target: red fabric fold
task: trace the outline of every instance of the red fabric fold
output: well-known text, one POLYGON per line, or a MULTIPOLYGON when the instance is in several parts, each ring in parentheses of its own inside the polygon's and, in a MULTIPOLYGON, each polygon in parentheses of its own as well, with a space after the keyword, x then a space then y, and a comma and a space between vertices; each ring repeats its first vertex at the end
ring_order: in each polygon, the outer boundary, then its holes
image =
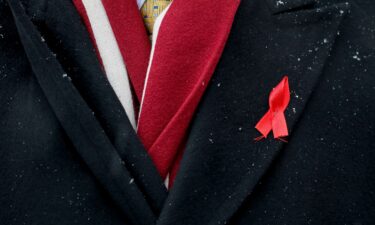
POLYGON ((151 44, 138 7, 136 0, 102 0, 103 6, 104 6, 112 28, 119 46, 121 53, 125 62, 127 71, 134 89, 139 102, 141 101, 143 90, 151 49, 151 44))
MULTIPOLYGON (((141 99, 146 73, 148 65, 151 48, 151 44, 140 13, 137 4, 135 0, 102 0, 102 3, 106 11, 107 16, 109 20, 126 67, 126 69, 138 100, 139 102, 141 99)), ((82 18, 90 34, 90 36, 95 46, 96 46, 95 37, 91 28, 91 25, 83 4, 81 0, 72 0, 82 18)))
POLYGON ((170 180, 173 182, 181 156, 177 157, 184 147, 186 133, 196 108, 209 82, 225 46, 238 5, 240 1, 215 0, 217 1, 208 0, 192 1, 174 0, 163 20, 158 35, 151 67, 143 101, 138 126, 138 133, 162 177, 165 178, 167 174, 171 174, 170 180))

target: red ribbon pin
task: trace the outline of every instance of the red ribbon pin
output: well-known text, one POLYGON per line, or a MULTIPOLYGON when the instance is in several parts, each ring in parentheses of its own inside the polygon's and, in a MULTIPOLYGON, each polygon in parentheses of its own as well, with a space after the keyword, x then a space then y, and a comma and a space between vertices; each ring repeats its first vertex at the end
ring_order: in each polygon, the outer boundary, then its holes
POLYGON ((284 76, 282 80, 271 92, 269 98, 269 109, 265 115, 258 122, 255 127, 262 135, 262 136, 255 138, 256 142, 260 140, 267 137, 267 136, 272 129, 274 138, 286 142, 286 140, 282 138, 288 136, 288 131, 285 117, 284 112, 288 105, 290 100, 290 92, 289 88, 288 77, 284 76))

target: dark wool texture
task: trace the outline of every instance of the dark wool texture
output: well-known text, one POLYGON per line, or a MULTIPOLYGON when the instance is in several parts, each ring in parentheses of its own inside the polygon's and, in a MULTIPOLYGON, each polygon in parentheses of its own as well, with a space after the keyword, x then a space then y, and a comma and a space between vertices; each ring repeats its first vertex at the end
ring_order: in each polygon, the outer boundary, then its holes
POLYGON ((375 224, 375 28, 375 1, 307 0, 242 0, 222 55, 189 127, 184 154, 172 189, 168 193, 154 165, 131 126, 121 105, 103 73, 87 31, 72 2, 68 0, 0 0, 0 225, 90 225, 211 225, 218 224, 241 225, 302 225, 342 224, 360 225, 375 224), (269 93, 280 81, 284 75, 288 75, 292 98, 285 113, 289 132, 288 143, 275 140, 272 136, 257 142, 253 140, 260 135, 254 126, 267 111, 269 93))

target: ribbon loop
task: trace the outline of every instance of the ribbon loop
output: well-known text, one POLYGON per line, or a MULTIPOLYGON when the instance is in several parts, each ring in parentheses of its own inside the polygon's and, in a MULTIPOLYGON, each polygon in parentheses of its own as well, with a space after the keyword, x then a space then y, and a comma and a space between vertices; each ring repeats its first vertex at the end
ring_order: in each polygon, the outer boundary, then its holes
MULTIPOLYGON (((274 138, 279 139, 288 136, 288 132, 287 125, 285 117, 284 112, 288 105, 290 100, 290 92, 289 88, 288 77, 284 76, 281 82, 271 91, 269 99, 269 109, 265 115, 258 122, 255 127, 262 135, 265 139, 272 129, 274 138)), ((263 138, 256 138, 257 141, 263 138)))

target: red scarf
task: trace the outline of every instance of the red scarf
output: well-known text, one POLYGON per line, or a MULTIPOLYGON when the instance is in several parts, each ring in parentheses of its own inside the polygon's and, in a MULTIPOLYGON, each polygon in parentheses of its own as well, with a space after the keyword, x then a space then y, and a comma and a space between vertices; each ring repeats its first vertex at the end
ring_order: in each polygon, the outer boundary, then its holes
MULTIPOLYGON (((170 173, 170 181, 173 182, 181 159, 188 128, 194 113, 215 69, 223 50, 230 31, 237 8, 240 0, 193 0, 189 1, 179 0, 173 0, 170 7, 161 24, 159 31, 141 108, 138 124, 138 134, 163 179, 170 173)), ((130 78, 139 99, 143 89, 144 78, 146 74, 146 66, 149 55, 149 43, 144 26, 141 22, 140 13, 134 0, 103 0, 109 19, 124 58, 130 78)), ((90 25, 80 0, 74 0, 76 6, 90 32, 90 25)))

